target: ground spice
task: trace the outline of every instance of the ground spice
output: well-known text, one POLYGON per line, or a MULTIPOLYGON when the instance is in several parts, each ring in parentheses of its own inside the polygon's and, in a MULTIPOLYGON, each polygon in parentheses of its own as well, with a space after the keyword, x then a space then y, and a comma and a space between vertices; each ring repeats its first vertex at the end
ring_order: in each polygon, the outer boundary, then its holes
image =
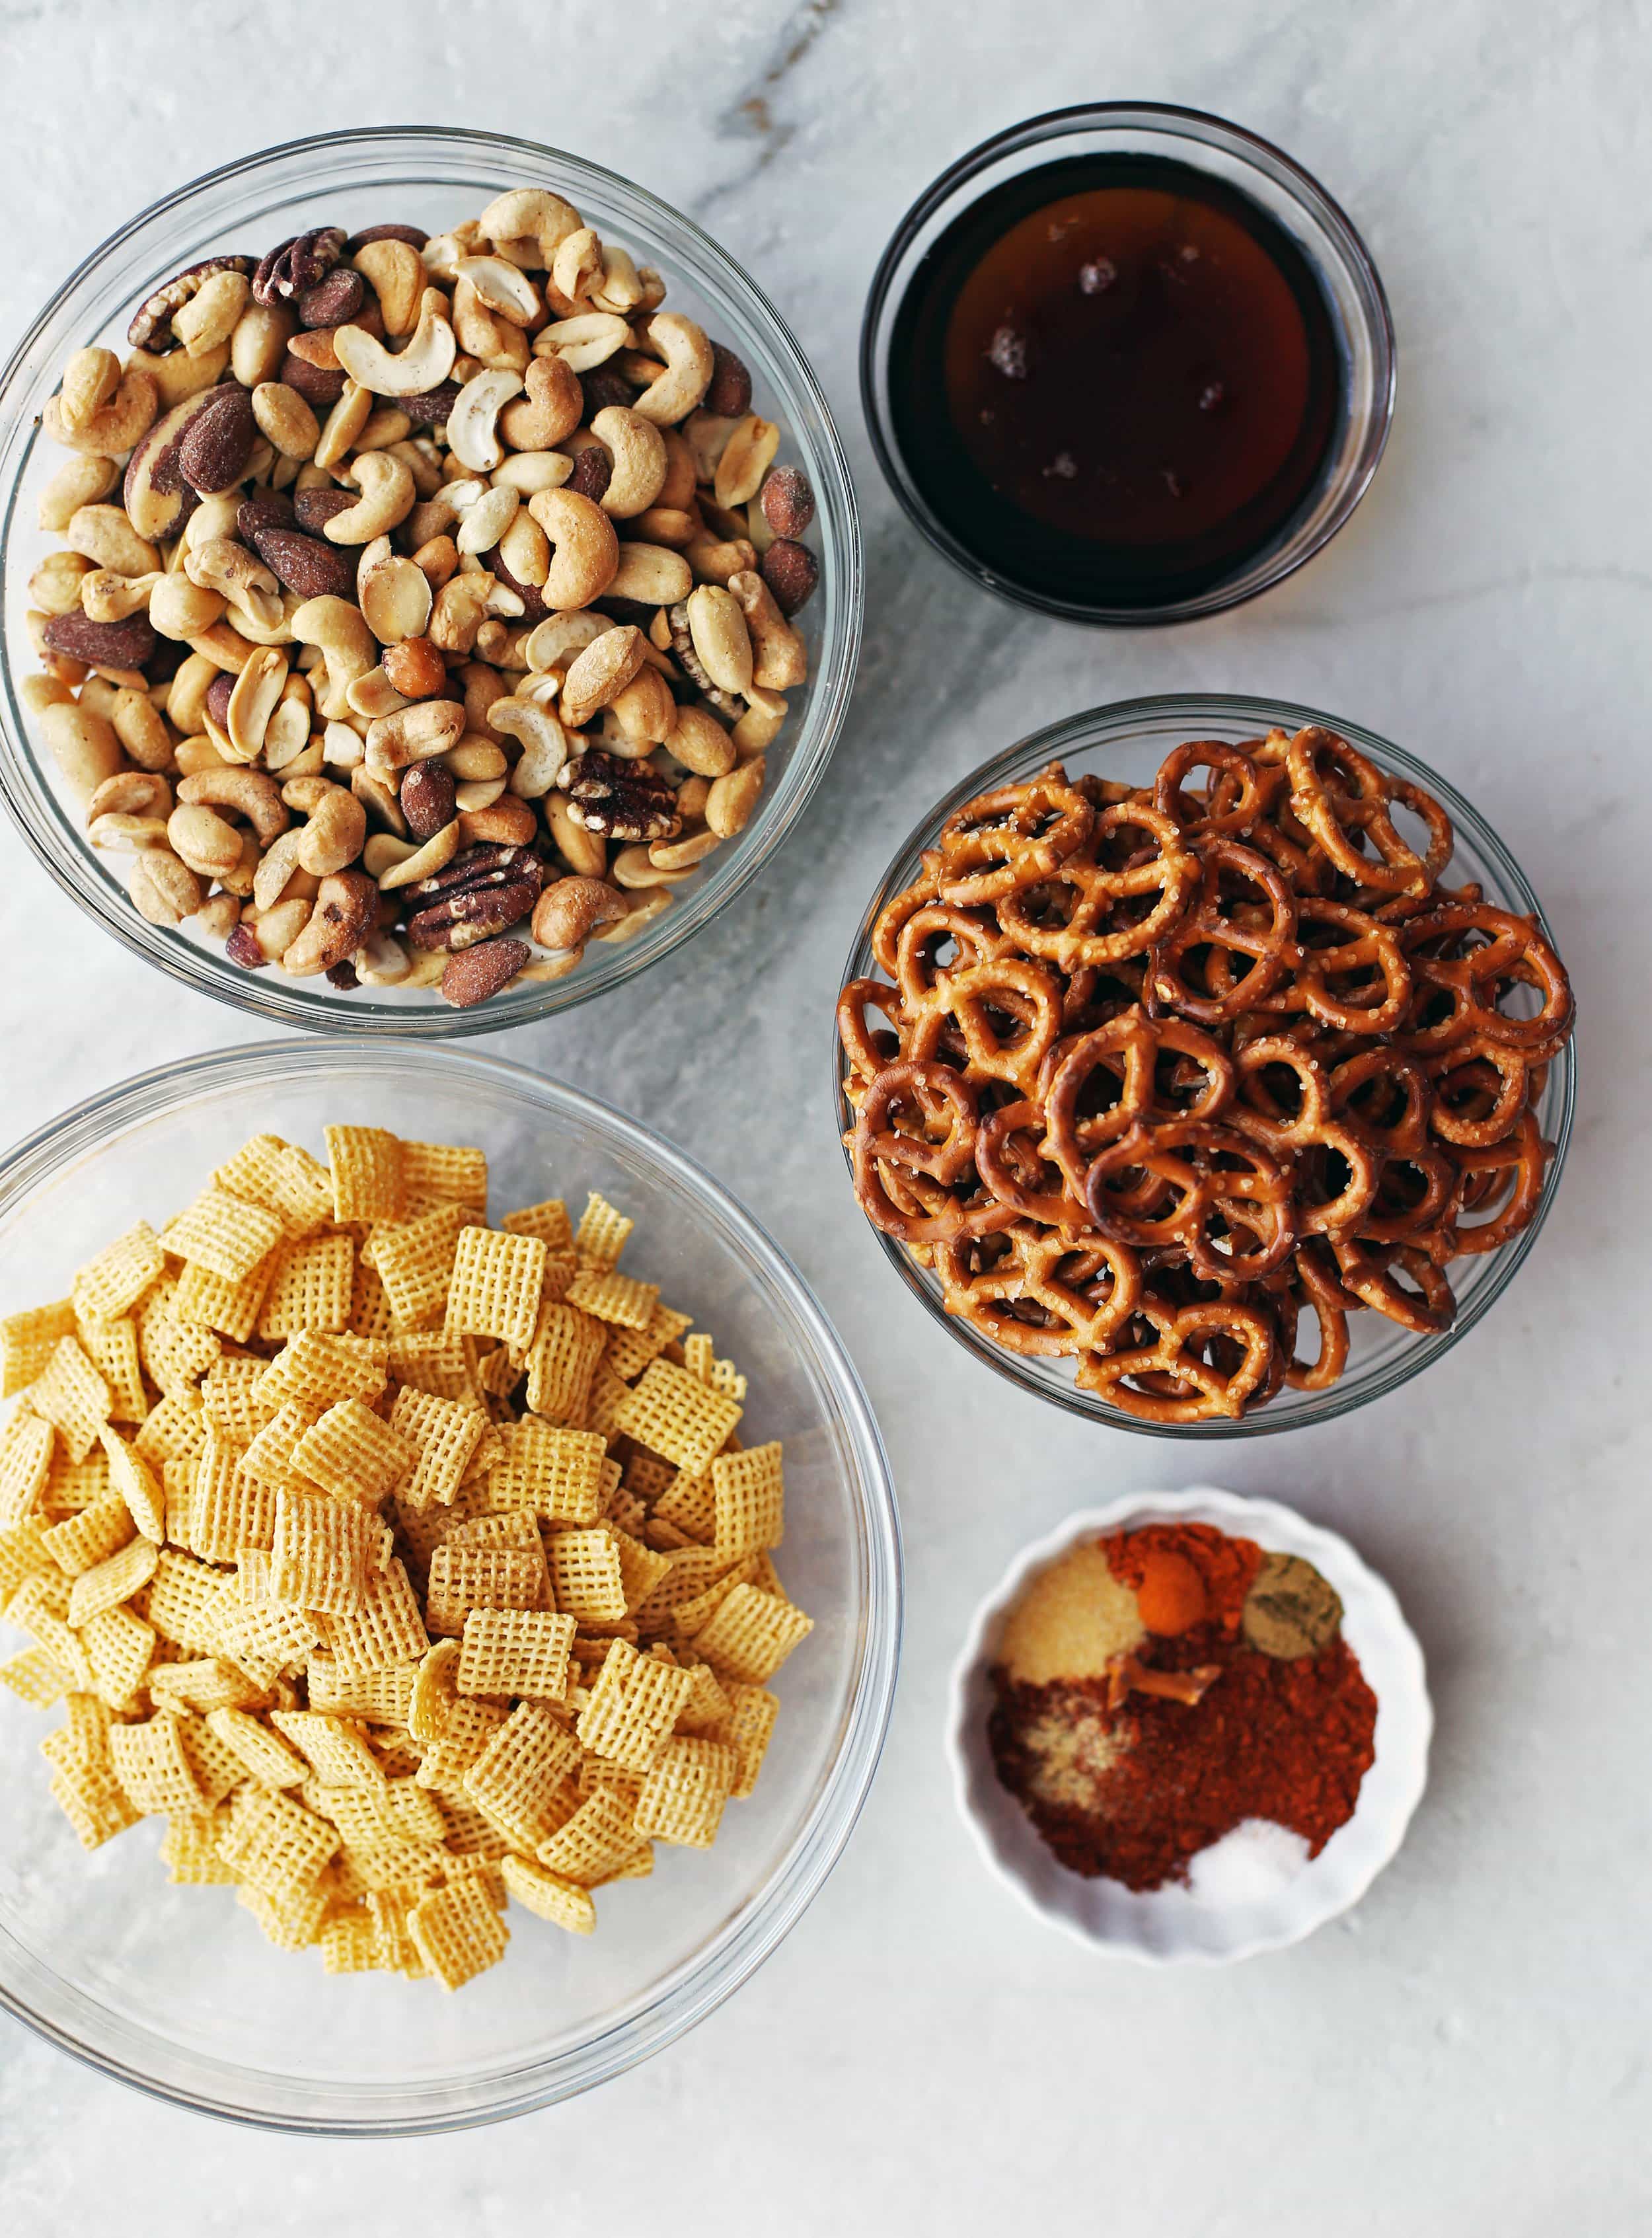
POLYGON ((1138 1890, 1186 1879, 1189 1861, 1247 1819, 1266 1819, 1301 1836, 1313 1856, 1352 1814, 1364 1774, 1372 1763, 1377 1700, 1339 1632, 1316 1653, 1284 1660, 1251 1646, 1240 1629, 1246 1599, 1264 1557, 1256 1544, 1199 1526, 1156 1526, 1103 1542, 1114 1575, 1139 1589, 1171 1556, 1197 1572, 1206 1605, 1202 1620, 1145 1639, 1131 1659, 1145 1672, 1188 1672, 1216 1666, 1217 1673, 1195 1704, 1133 1690, 1120 1703, 1111 1678, 1091 1676, 1028 1685, 998 1669, 989 1737, 1000 1779, 1024 1803, 1038 1831, 1065 1866, 1087 1877, 1105 1876, 1138 1890), (1070 1727, 1085 1732, 1085 1747, 1065 1762, 1059 1781, 1046 1776, 1051 1736, 1070 1727))

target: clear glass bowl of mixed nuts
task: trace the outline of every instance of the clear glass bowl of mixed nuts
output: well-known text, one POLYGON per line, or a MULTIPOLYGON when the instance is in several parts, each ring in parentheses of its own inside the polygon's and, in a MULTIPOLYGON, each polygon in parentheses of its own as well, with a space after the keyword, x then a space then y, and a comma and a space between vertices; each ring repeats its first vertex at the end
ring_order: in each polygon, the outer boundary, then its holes
POLYGON ((493 135, 413 128, 333 135, 266 152, 182 188, 104 244, 64 286, 24 339, 0 384, 4 626, 0 671, 0 792, 50 873, 116 936, 176 977, 270 1019, 326 1030, 437 1036, 505 1027, 606 991, 689 937, 780 844, 825 767, 853 686, 863 595, 859 531, 847 469, 821 393, 787 329, 734 262, 686 220, 626 181, 569 156, 493 135))

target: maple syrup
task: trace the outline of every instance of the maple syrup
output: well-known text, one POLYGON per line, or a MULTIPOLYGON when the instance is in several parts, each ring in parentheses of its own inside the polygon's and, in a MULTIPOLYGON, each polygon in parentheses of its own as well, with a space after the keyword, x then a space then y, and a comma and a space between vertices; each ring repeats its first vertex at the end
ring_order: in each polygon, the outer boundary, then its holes
POLYGON ((984 566, 1032 595, 1068 606, 1151 610, 1222 584, 1280 534, 1316 490, 1339 430, 1344 374, 1335 323, 1312 267, 1293 238, 1251 196, 1191 165, 1160 156, 1113 153, 1071 158, 1015 176, 965 210, 927 252, 896 312, 887 358, 892 431, 914 484, 942 526, 984 566))

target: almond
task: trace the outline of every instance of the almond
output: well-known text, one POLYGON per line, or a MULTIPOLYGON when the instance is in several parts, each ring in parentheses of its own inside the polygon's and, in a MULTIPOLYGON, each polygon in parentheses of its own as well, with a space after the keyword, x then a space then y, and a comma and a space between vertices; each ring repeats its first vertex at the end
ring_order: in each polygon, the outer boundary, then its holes
POLYGON ((136 670, 142 669, 156 650, 156 633, 146 615, 139 612, 116 622, 97 622, 77 612, 50 619, 43 626, 43 639, 47 649, 96 667, 136 670))
POLYGON ((283 587, 306 600, 327 595, 352 599, 355 573, 349 553, 293 527, 272 525, 254 527, 250 539, 255 549, 283 587))
POLYGON ((449 956, 441 982, 441 997, 454 1008, 468 1008, 487 1000, 508 984, 530 959, 531 950, 526 943, 513 938, 487 940, 449 956))
POLYGON ((258 437, 249 392, 232 381, 205 393, 201 410, 191 419, 178 447, 177 468, 183 480, 200 495, 212 495, 233 489, 243 479, 258 437))

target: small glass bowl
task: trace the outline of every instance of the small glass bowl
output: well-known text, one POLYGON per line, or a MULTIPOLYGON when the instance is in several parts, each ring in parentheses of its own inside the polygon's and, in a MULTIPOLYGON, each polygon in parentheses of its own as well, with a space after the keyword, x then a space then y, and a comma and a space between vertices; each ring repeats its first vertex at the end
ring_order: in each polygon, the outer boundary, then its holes
POLYGON ((163 1220, 249 1135, 269 1129, 321 1150, 323 1122, 348 1119, 487 1149, 494 1213, 561 1191, 601 1190, 637 1218, 627 1260, 709 1328, 749 1376, 749 1432, 786 1440, 789 1527, 779 1562, 816 1627, 774 1682, 782 1712, 754 1795, 731 1808, 714 1850, 662 1849, 654 1875, 602 1890, 597 1934, 581 1940, 514 1909, 506 1959, 455 1996, 389 1976, 327 1976, 315 1953, 275 1950, 227 1888, 171 1887, 156 1851, 163 1822, 150 1818, 86 1856, 50 1798, 36 1742, 56 1718, 0 1699, 0 2005, 92 2066, 163 2098, 242 2122, 316 2134, 389 2135, 474 2125, 554 2102, 618 2074, 684 2033, 730 1995, 778 1945, 817 1892, 850 1834, 872 1777, 889 1715, 899 1646, 900 1570, 898 1520, 879 1435, 854 1370, 798 1272, 734 1201, 673 1146, 594 1101, 498 1060, 458 1051, 290 1037, 205 1055, 130 1079, 59 1117, 0 1161, 0 1292, 8 1311, 64 1294, 72 1269, 138 1217, 163 1220))
POLYGON ((1156 103, 1104 103, 1075 106, 1037 116, 979 143, 937 178, 904 215, 874 274, 861 332, 860 378, 863 407, 879 461, 902 509, 932 546, 973 581, 1013 603, 1058 618, 1100 626, 1141 627, 1188 620, 1227 610, 1270 588, 1310 560, 1343 526, 1370 483, 1386 444, 1395 400, 1395 341, 1387 300, 1371 258, 1349 218, 1312 176, 1281 150, 1246 129, 1201 111, 1156 103), (1154 606, 1112 606, 1060 599, 1022 585, 985 563, 938 518, 908 469, 896 436, 890 396, 889 352, 897 315, 922 263, 961 214, 1004 182, 1063 158, 1127 152, 1172 156, 1237 189, 1264 209, 1296 242, 1323 288, 1339 343, 1343 381, 1340 423, 1315 489, 1286 526, 1228 578, 1195 594, 1154 606))
POLYGON ((174 977, 271 1023, 332 1032, 439 1038, 497 1030, 558 1012, 619 985, 679 946, 733 899, 782 844, 822 775, 846 712, 857 664, 864 594, 860 532, 846 461, 821 390, 785 322, 740 265, 691 222, 640 188, 572 155, 501 135, 427 127, 369 128, 288 143, 218 169, 164 197, 96 250, 54 296, 20 343, 0 381, 0 796, 52 877, 120 941, 174 977), (73 350, 100 340, 123 351, 129 312, 148 292, 185 265, 215 251, 263 251, 300 228, 335 219, 355 228, 398 219, 441 230, 474 213, 505 187, 547 186, 567 194, 594 227, 664 272, 669 307, 685 309, 745 361, 753 375, 754 407, 782 427, 782 456, 804 467, 816 493, 819 587, 798 619, 809 646, 811 677, 769 758, 768 785, 746 831, 720 848, 653 924, 626 944, 591 943, 575 970, 550 983, 518 983, 468 1011, 451 1009, 435 989, 333 990, 324 982, 242 970, 190 929, 158 930, 137 917, 115 871, 87 842, 80 808, 63 786, 18 695, 19 679, 36 665, 24 624, 30 573, 56 542, 36 526, 36 493, 65 456, 43 436, 38 418, 73 350))
MULTIPOLYGON (((1335 731, 1383 767, 1397 771, 1432 793, 1450 817, 1457 844, 1446 875, 1453 884, 1476 880, 1493 905, 1535 917, 1548 931, 1536 897, 1511 854, 1469 802, 1429 766, 1397 745, 1338 717, 1291 703, 1230 694, 1150 696, 1085 711, 1018 741, 964 778, 903 841, 869 906, 843 974, 842 984, 880 974, 870 945, 872 929, 886 902, 913 883, 946 818, 977 793, 1025 780, 1052 759, 1063 762, 1072 775, 1096 774, 1135 785, 1150 783, 1166 753, 1184 739, 1252 739, 1277 725, 1291 732, 1313 724, 1335 731)), ((1569 1041, 1551 1064, 1535 1112, 1544 1137, 1555 1145, 1537 1210, 1529 1225, 1501 1250, 1452 1261, 1449 1272, 1458 1304, 1454 1324, 1439 1334, 1418 1335, 1369 1309, 1349 1316, 1349 1365, 1337 1381, 1317 1392, 1285 1387, 1242 1418, 1166 1424, 1142 1420, 1075 1387, 1071 1365, 1059 1357, 1025 1357, 1005 1350, 944 1309, 941 1283, 893 1237, 873 1230, 904 1281, 953 1339, 1008 1381, 1099 1425, 1142 1435, 1210 1441, 1260 1436, 1331 1420, 1402 1387, 1467 1335, 1509 1287, 1535 1244, 1557 1190, 1575 1116, 1576 1075, 1576 1043, 1569 1041)), ((833 1030, 833 1086, 840 1135, 847 1136, 855 1117, 844 1093, 841 1051, 833 1030)))

